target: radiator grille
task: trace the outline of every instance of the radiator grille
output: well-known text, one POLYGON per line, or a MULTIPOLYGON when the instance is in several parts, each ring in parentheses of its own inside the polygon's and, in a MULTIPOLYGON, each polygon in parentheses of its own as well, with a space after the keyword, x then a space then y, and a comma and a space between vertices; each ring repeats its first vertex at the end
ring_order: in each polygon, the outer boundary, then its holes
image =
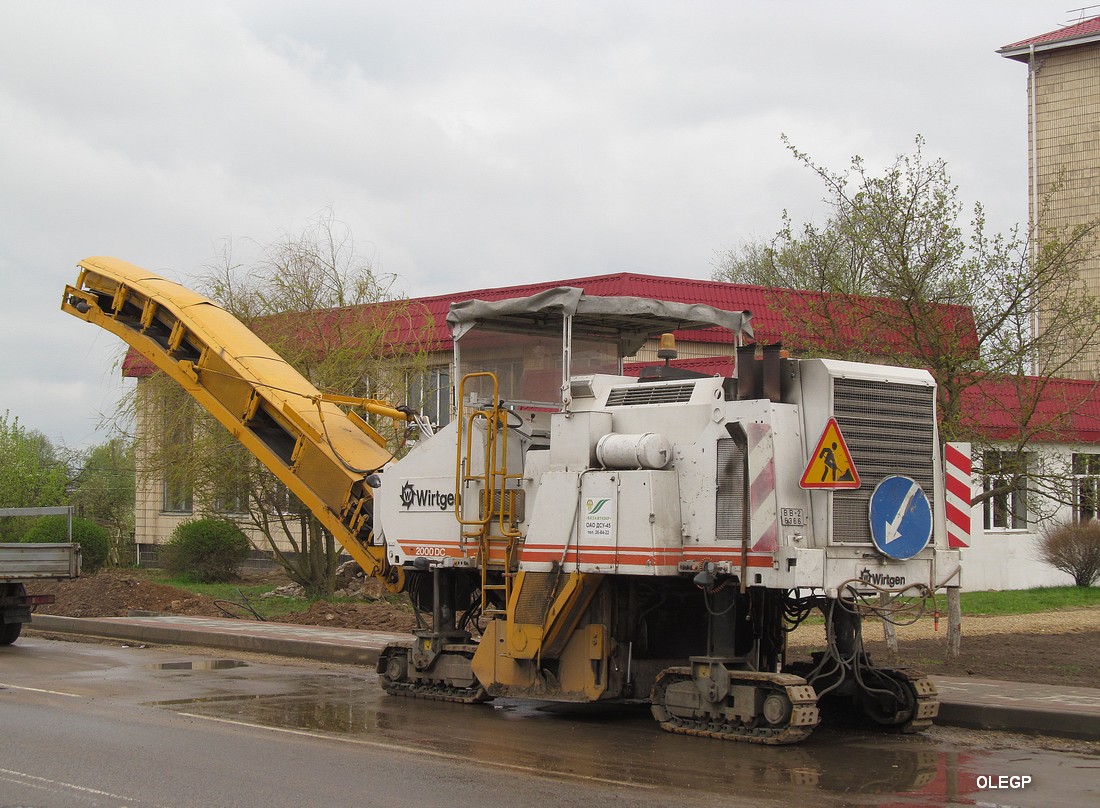
POLYGON ((893 475, 903 475, 917 480, 935 509, 934 465, 935 415, 934 389, 928 386, 878 381, 835 378, 834 383, 834 413, 861 480, 861 488, 850 491, 838 491, 833 494, 833 542, 870 544, 869 504, 872 491, 883 478, 893 475))
POLYGON ((524 575, 522 587, 519 592, 514 617, 514 623, 542 625, 546 618, 555 583, 558 576, 553 572, 533 572, 527 571, 524 575))
MULTIPOLYGON (((509 489, 506 493, 509 507, 506 514, 513 523, 525 520, 525 492, 521 490, 509 489)), ((492 493, 492 510, 490 516, 494 519, 502 514, 502 493, 498 490, 492 493)), ((479 519, 486 519, 487 492, 483 489, 479 491, 479 519)))
POLYGON ((690 401, 694 388, 694 382, 679 384, 639 384, 612 388, 608 397, 607 406, 633 406, 651 404, 685 403, 690 401))
POLYGON ((743 522, 745 502, 744 493, 744 471, 745 455, 732 439, 719 439, 717 449, 717 471, 716 536, 718 540, 741 543, 743 532, 743 522))

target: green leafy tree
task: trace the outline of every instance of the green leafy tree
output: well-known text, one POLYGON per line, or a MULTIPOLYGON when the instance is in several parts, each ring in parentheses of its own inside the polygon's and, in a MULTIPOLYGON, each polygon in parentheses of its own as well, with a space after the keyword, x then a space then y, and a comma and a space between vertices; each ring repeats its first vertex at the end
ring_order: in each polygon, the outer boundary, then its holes
POLYGON ((77 461, 80 467, 72 484, 72 502, 82 516, 95 520, 106 527, 110 535, 109 563, 115 565, 132 563, 135 491, 135 467, 133 443, 128 439, 117 437, 81 454, 77 461))
POLYGON ((797 225, 785 211, 778 232, 769 240, 750 240, 718 256, 713 276, 719 280, 801 291, 802 295, 772 295, 780 314, 793 298, 801 309, 786 318, 803 338, 828 348, 839 327, 851 334, 866 334, 863 352, 836 348, 850 358, 879 360, 928 368, 937 380, 942 438, 973 441, 980 459, 985 441, 966 409, 980 408, 1012 419, 1013 432, 998 443, 998 485, 975 497, 975 502, 1023 489, 1028 481, 1055 502, 1068 498, 1068 478, 1061 468, 1038 468, 1028 448, 1038 434, 1057 434, 1078 402, 1067 401, 1061 415, 1040 406, 1057 378, 1073 371, 1100 336, 1100 305, 1087 291, 1078 271, 1094 254, 1098 221, 1057 232, 1041 225, 1053 196, 1048 196, 1030 229, 990 233, 981 204, 967 210, 943 160, 925 157, 923 138, 917 137, 913 153, 899 156, 879 174, 857 155, 845 171, 835 172, 817 163, 783 137, 790 153, 824 183, 828 213, 823 222, 797 225), (904 345, 884 346, 870 336, 890 332, 904 335, 904 345))
MULTIPOLYGON (((72 521, 72 541, 80 544, 82 571, 88 573, 97 571, 107 563, 110 541, 108 532, 104 527, 89 519, 74 517, 72 521)), ((21 540, 30 543, 56 543, 69 541, 68 524, 68 517, 63 515, 52 515, 38 518, 21 540)))
MULTIPOLYGON (((65 464, 59 460, 51 442, 41 433, 25 428, 6 410, 0 418, 0 507, 13 508, 59 506, 66 503, 66 488, 69 476, 65 464)), ((0 518, 0 540, 18 541, 29 523, 25 519, 17 517, 0 518)))

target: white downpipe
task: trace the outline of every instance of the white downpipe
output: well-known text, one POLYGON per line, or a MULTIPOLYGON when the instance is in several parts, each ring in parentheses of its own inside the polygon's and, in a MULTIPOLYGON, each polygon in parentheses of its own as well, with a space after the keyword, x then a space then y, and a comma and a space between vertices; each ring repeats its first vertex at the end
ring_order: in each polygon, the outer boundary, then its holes
MULTIPOLYGON (((1037 87, 1036 80, 1037 66, 1035 60, 1035 46, 1032 42, 1029 46, 1029 72, 1030 124, 1029 128, 1031 159, 1031 205, 1029 227, 1031 246, 1032 273, 1034 272, 1038 261, 1039 251, 1039 169, 1037 143, 1037 87)), ((1039 335, 1039 316, 1038 305, 1035 305, 1032 315, 1031 329, 1033 344, 1039 335)), ((1031 373, 1037 375, 1041 370, 1038 366, 1038 357, 1033 354, 1031 362, 1031 373)))

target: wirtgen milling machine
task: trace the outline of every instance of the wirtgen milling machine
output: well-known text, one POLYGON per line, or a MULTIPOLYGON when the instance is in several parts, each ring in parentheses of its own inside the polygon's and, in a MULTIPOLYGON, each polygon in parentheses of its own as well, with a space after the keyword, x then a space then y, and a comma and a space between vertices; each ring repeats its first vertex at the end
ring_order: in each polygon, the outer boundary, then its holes
MULTIPOLYGON (((505 697, 559 701, 648 700, 661 727, 674 732, 770 744, 793 743, 809 735, 826 703, 902 731, 926 727, 938 710, 934 687, 920 672, 875 667, 862 648, 861 621, 869 606, 889 620, 893 608, 928 595, 958 570, 958 553, 946 549, 934 382, 924 371, 838 361, 786 358, 777 350, 738 347, 734 377, 704 376, 669 365, 646 367, 639 379, 623 375, 622 362, 653 336, 680 330, 727 328, 737 346, 752 335, 749 314, 638 298, 588 297, 580 289, 560 288, 522 299, 455 303, 447 318, 455 339, 453 417, 439 432, 409 409, 321 394, 240 323, 210 300, 115 258, 83 260, 77 286, 66 288, 63 310, 118 334, 192 394, 306 504, 368 573, 409 594, 423 620, 412 638, 384 649, 377 668, 384 689, 391 694, 463 702, 505 697), (816 607, 826 615, 827 648, 796 667, 785 664, 786 633, 816 607), (358 410, 416 424, 421 436, 409 453, 396 460, 358 410)), ((668 339, 660 354, 675 355, 668 339)))

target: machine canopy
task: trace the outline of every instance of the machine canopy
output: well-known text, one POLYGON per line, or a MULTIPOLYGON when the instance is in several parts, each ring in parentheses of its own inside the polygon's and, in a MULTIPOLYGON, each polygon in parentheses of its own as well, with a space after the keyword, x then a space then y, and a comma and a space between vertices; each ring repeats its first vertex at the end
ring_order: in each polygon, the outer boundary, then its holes
MULTIPOLYGON (((636 355, 650 337, 679 330, 698 330, 719 327, 732 332, 734 344, 740 344, 742 335, 753 337, 749 312, 724 311, 706 305, 678 303, 635 297, 586 296, 581 288, 558 287, 527 297, 496 301, 474 300, 453 303, 446 318, 454 339, 457 379, 479 371, 492 371, 500 385, 495 395, 523 405, 559 407, 572 377, 595 374, 622 375, 622 358, 636 355)), ((464 396, 477 401, 491 400, 494 394, 486 380, 472 380, 464 396)))
POLYGON ((581 288, 557 287, 526 297, 495 301, 473 300, 452 303, 446 320, 456 341, 477 324, 495 330, 532 334, 537 332, 561 334, 563 316, 572 317, 572 338, 585 337, 619 341, 622 356, 633 356, 651 336, 678 330, 695 330, 719 327, 729 330, 737 342, 740 334, 753 337, 750 312, 720 310, 707 305, 669 302, 637 297, 586 296, 581 288))

